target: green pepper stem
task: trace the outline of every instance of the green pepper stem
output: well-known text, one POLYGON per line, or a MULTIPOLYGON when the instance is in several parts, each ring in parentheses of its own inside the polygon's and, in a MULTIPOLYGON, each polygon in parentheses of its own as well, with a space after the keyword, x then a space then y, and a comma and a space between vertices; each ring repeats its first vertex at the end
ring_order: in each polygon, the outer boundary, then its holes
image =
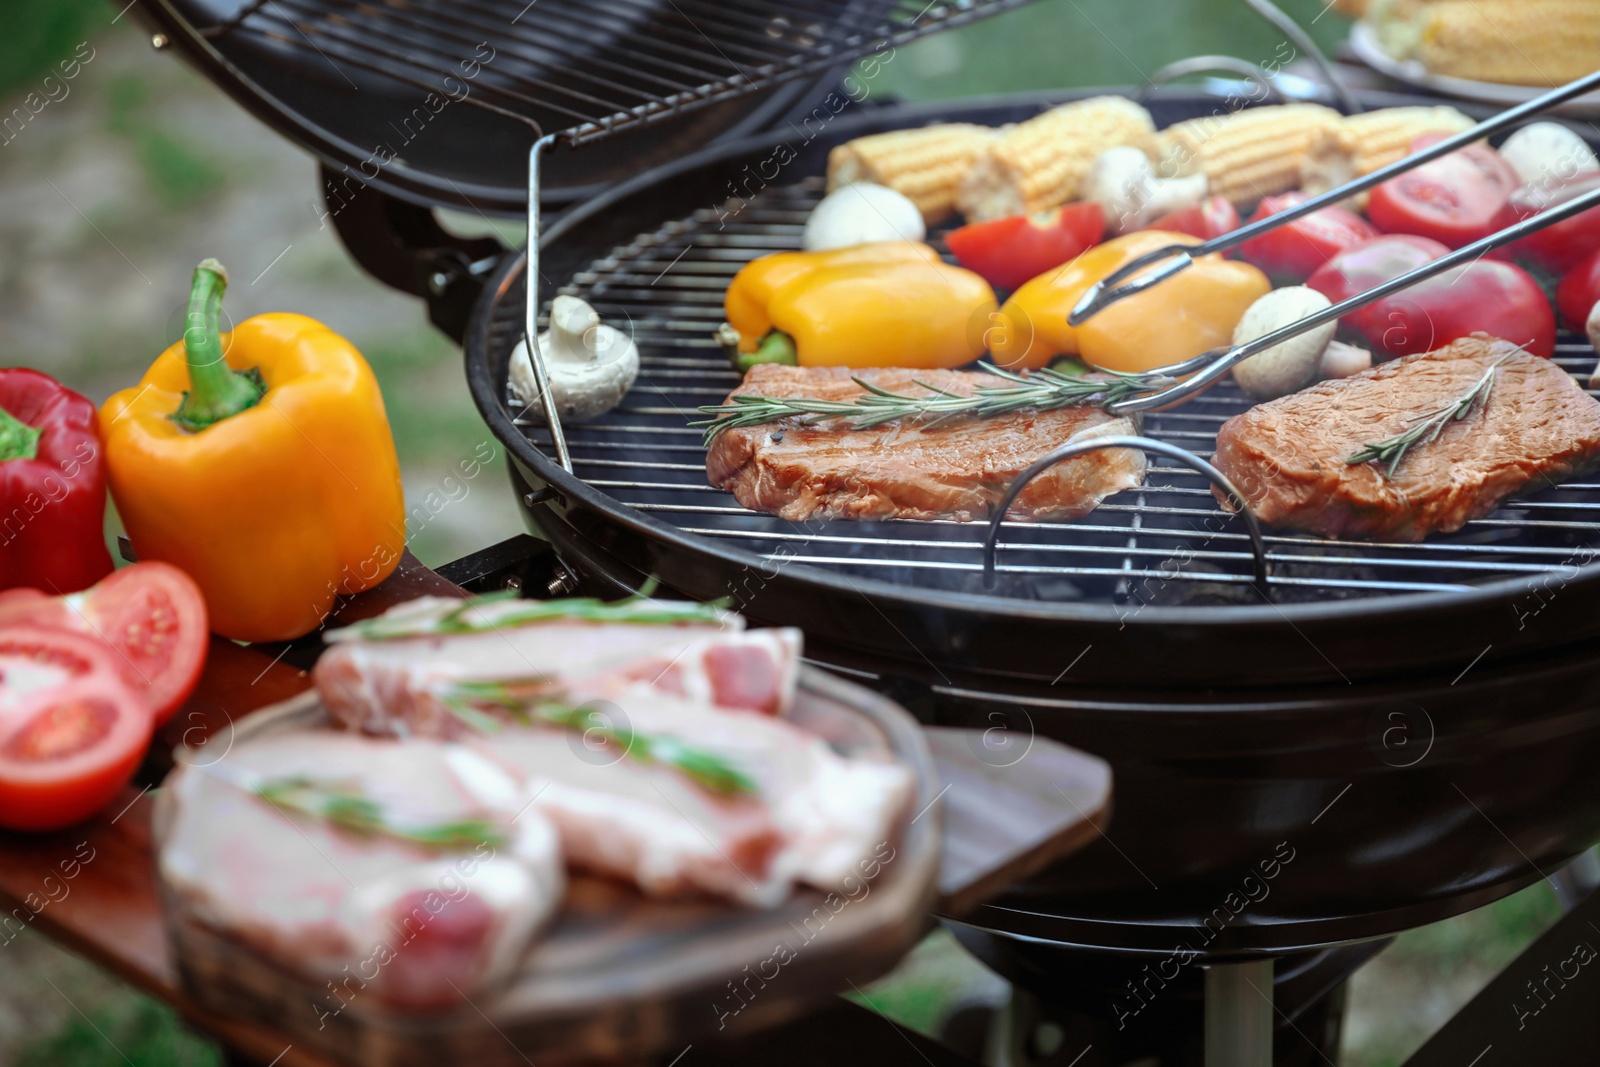
POLYGON ((3 408, 0 408, 0 462, 16 459, 33 460, 36 456, 41 430, 22 422, 3 408))
POLYGON ((171 418, 186 430, 196 432, 257 404, 266 390, 258 372, 236 372, 227 366, 221 341, 220 322, 221 303, 228 281, 226 270, 217 260, 208 258, 200 263, 194 272, 183 337, 191 386, 171 418))
POLYGON ((736 362, 737 369, 747 371, 757 364, 771 363, 798 366, 798 355, 796 346, 792 337, 782 331, 774 329, 766 334, 759 343, 756 351, 751 353, 739 353, 736 362))

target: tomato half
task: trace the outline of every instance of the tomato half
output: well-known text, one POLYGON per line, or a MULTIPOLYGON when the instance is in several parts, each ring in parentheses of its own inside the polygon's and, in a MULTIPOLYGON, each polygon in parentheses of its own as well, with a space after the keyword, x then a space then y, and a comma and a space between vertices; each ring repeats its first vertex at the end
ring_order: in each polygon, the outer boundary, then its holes
POLYGON ((52 830, 79 822, 107 805, 129 781, 149 745, 154 725, 143 700, 125 684, 106 644, 76 633, 30 626, 0 626, 0 827, 18 830, 52 830))
POLYGON ((1033 215, 1016 215, 965 225, 947 234, 945 242, 960 264, 999 288, 1014 289, 1038 275, 1068 262, 1101 241, 1107 224, 1101 206, 1093 202, 1075 202, 1033 215))
MULTIPOLYGON (((1412 234, 1431 238, 1455 249, 1497 232, 1496 217, 1521 182, 1517 174, 1493 148, 1483 144, 1474 144, 1421 166, 1372 189, 1366 213, 1373 224, 1382 232, 1412 234)), ((1439 139, 1437 135, 1420 138, 1411 146, 1413 152, 1439 139)))
POLYGON ((1189 234, 1206 242, 1240 228, 1241 218, 1235 206, 1225 196, 1213 196, 1200 203, 1174 211, 1152 222, 1146 229, 1189 234))
POLYGON ((59 627, 100 638, 115 650, 115 661, 128 685, 144 696, 159 726, 184 702, 198 681, 208 645, 208 625, 204 602, 194 581, 176 567, 160 562, 140 562, 114 572, 86 591, 65 597, 39 598, 16 597, 0 601, 0 624, 20 622, 59 627))
MULTIPOLYGON (((1557 273, 1565 272, 1600 249, 1600 207, 1587 210, 1538 231, 1514 243, 1501 253, 1509 257, 1530 262, 1541 268, 1557 273)), ((1496 229, 1502 228, 1560 206, 1600 188, 1600 176, 1574 181, 1554 193, 1535 185, 1526 186, 1512 194, 1496 219, 1496 229)))
MULTIPOLYGON (((1246 242, 1238 248, 1240 257, 1260 267, 1276 279, 1302 282, 1344 250, 1379 236, 1378 231, 1358 215, 1342 207, 1333 206, 1293 221, 1246 242)), ((1265 198, 1249 221, 1253 223, 1282 212, 1309 199, 1305 193, 1294 192, 1265 198)))

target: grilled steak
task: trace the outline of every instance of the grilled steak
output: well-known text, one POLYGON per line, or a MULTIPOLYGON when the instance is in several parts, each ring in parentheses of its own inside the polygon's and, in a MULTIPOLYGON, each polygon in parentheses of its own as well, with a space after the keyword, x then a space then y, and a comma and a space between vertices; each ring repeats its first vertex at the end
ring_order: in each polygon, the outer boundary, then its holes
MULTIPOLYGON (((473 607, 469 617, 490 627, 476 633, 426 633, 443 619, 463 610, 461 600, 421 597, 397 606, 374 622, 399 624, 402 620, 422 635, 375 639, 337 631, 328 638, 332 645, 315 666, 314 678, 335 723, 371 734, 453 738, 467 731, 457 708, 485 686, 503 686, 523 697, 557 696, 576 683, 641 681, 666 694, 699 700, 715 706, 780 715, 793 695, 799 663, 800 631, 780 628, 745 631, 740 616, 725 613, 718 624, 591 623, 565 617, 517 624, 513 618, 526 602, 505 601, 473 607)), ((494 700, 482 712, 494 714, 494 700)))
MULTIPOLYGON (((731 492, 742 506, 793 520, 813 518, 978 520, 989 517, 1009 485, 1025 468, 1051 450, 1077 437, 1137 433, 1137 421, 1088 406, 1047 412, 1025 411, 989 418, 961 418, 933 425, 918 421, 853 431, 841 419, 807 426, 798 418, 725 431, 715 439, 706 457, 709 483, 731 492)), ((982 385, 1006 386, 1006 381, 983 372, 757 365, 733 394, 848 401, 864 393, 851 376, 895 392, 929 395, 917 382, 966 396, 982 385)), ((1032 481, 1014 503, 1009 516, 1018 519, 1073 519, 1094 510, 1108 495, 1142 484, 1147 466, 1142 451, 1109 448, 1061 462, 1032 481)))
POLYGON ((1527 488, 1542 488, 1600 463, 1600 404, 1586 395, 1559 366, 1480 333, 1433 351, 1388 362, 1350 378, 1326 381, 1309 389, 1258 406, 1225 422, 1217 436, 1216 465, 1234 482, 1262 522, 1334 537, 1415 542, 1434 532, 1450 532, 1495 510, 1502 500, 1527 488), (1503 356, 1486 403, 1463 420, 1450 422, 1433 442, 1414 444, 1405 454, 1391 479, 1382 463, 1347 463, 1363 446, 1391 438, 1417 426, 1417 418, 1454 404, 1503 356))

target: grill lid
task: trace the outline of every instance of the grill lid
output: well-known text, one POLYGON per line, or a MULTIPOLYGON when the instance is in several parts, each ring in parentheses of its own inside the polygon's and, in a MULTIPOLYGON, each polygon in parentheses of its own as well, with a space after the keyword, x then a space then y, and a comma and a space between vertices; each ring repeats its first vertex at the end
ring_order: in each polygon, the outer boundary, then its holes
MULTIPOLYGON (((1020 6, 1029 0, 824 0, 799 7, 770 0, 614 0, 602 5, 575 0, 149 0, 140 7, 210 76, 259 117, 345 173, 416 202, 516 214, 527 201, 528 148, 539 136, 554 135, 558 144, 595 146, 569 159, 563 152, 545 164, 545 189, 601 184, 670 161, 721 136, 751 131, 783 115, 800 100, 821 105, 827 93, 807 93, 806 79, 825 75, 830 84, 853 62, 869 55, 890 63, 897 47, 926 34, 1020 6)), ((839 111, 843 96, 825 107, 839 111)))

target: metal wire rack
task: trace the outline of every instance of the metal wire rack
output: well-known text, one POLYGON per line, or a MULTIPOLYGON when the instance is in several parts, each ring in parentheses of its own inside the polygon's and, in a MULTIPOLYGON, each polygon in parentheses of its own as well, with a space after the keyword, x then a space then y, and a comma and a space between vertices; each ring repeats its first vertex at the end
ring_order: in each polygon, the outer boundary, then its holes
POLYGON ((462 57, 484 60, 479 44, 488 46, 493 56, 474 70, 473 91, 461 99, 576 145, 894 48, 926 34, 1021 6, 1030 0, 816 0, 805 5, 753 0, 730 5, 719 0, 609 0, 603 5, 574 0, 250 0, 226 19, 201 31, 213 42, 232 35, 252 37, 327 65, 342 76, 346 67, 436 93, 449 78, 460 80, 462 57))
MULTIPOLYGON (((804 220, 824 191, 821 178, 769 188, 734 210, 710 207, 646 233, 588 265, 560 290, 590 301, 608 322, 631 331, 642 352, 642 374, 622 407, 593 422, 569 425, 565 430, 576 474, 624 503, 704 538, 728 542, 782 564, 805 564, 906 585, 963 592, 982 592, 984 523, 889 521, 787 521, 743 509, 730 495, 707 485, 700 433, 687 425, 700 405, 720 402, 740 381, 712 340, 728 282, 743 263, 768 252, 797 248, 804 220)), ((1185 467, 1153 463, 1144 486, 1116 495, 1087 517, 1071 523, 1005 523, 999 545, 999 594, 1025 599, 1082 600, 1130 604, 1261 603, 1252 583, 1250 540, 1242 525, 1218 507, 1206 479, 1185 467)), ((1565 484, 1508 502, 1492 515, 1422 544, 1339 541, 1300 535, 1268 536, 1275 599, 1287 602, 1454 590, 1501 577, 1570 571, 1600 532, 1600 479, 1565 484)), ((1221 423, 1250 404, 1229 379, 1176 410, 1145 415, 1144 434, 1209 458, 1221 423)), ((490 343, 507 352, 521 335, 521 293, 510 293, 498 306, 490 343)), ((1554 360, 1585 383, 1597 357, 1587 342, 1564 335, 1554 360)), ((547 455, 551 444, 537 411, 515 421, 547 455)))

